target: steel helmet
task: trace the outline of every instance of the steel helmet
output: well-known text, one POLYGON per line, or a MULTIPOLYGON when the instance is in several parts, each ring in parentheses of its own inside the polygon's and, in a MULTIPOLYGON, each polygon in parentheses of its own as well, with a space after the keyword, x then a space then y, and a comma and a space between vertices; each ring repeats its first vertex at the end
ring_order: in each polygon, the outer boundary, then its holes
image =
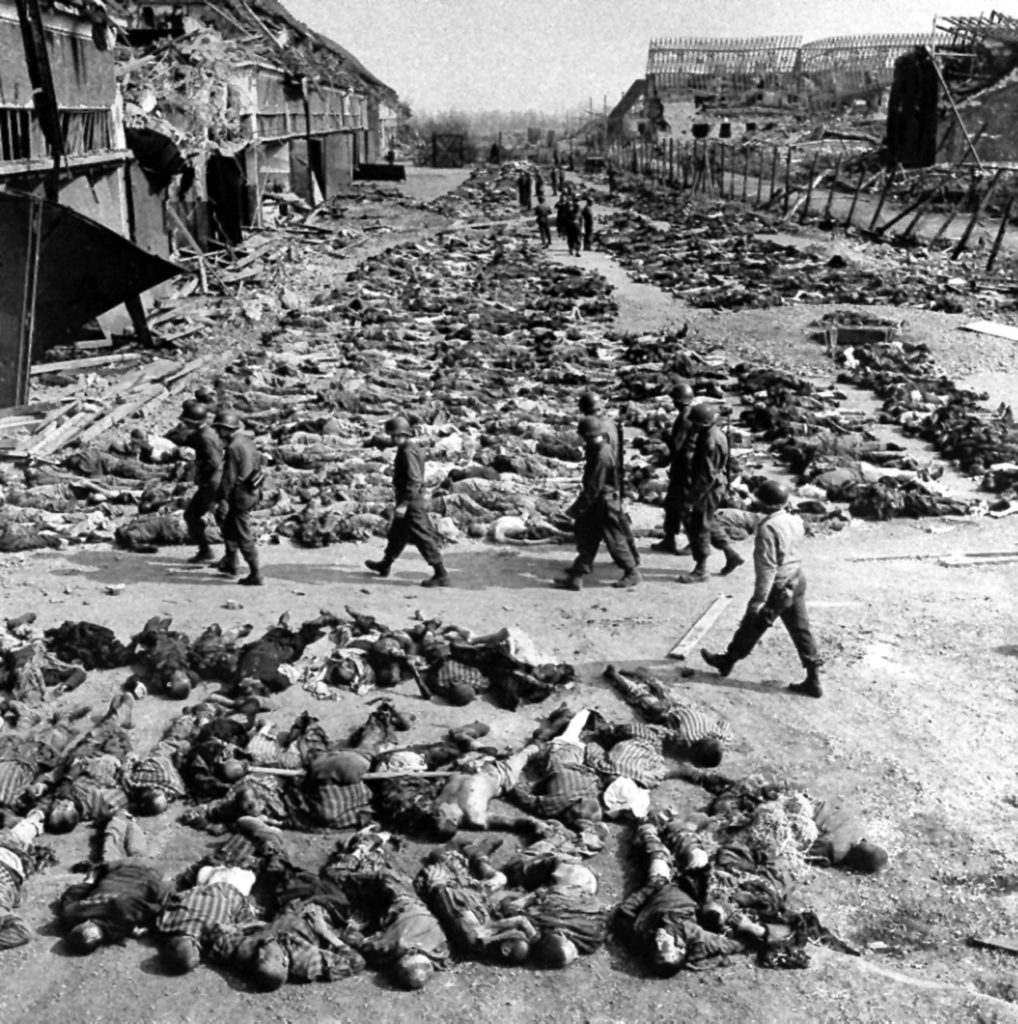
POLYGON ((678 403, 689 405, 691 404, 695 396, 693 389, 687 382, 681 382, 672 387, 670 393, 670 397, 678 403))
POLYGON ((778 481, 772 480, 767 480, 756 490, 755 497, 760 504, 770 507, 783 507, 789 499, 790 495, 788 487, 778 481))
POLYGON ((577 431, 580 436, 587 439, 599 435, 603 435, 605 431, 604 425, 602 421, 598 416, 588 415, 582 417, 579 421, 577 427, 577 431))
POLYGON ((216 429, 233 430, 238 430, 242 426, 240 419, 236 413, 230 409, 218 411, 213 425, 216 429))
POLYGON ((385 429, 387 433, 393 436, 407 435, 408 436, 412 434, 411 426, 407 418, 401 415, 396 415, 388 420, 385 425, 385 429))
POLYGON ((703 426, 709 426, 714 423, 717 415, 717 409, 712 403, 701 403, 692 406, 689 413, 689 420, 691 423, 703 426))
POLYGON ((191 399, 184 402, 181 410, 180 419, 190 422, 199 422, 205 420, 208 414, 208 408, 206 404, 195 399, 191 399))
POLYGON ((581 413, 588 415, 593 415, 596 411, 599 405, 598 397, 593 392, 585 391, 580 396, 578 402, 578 407, 581 413))

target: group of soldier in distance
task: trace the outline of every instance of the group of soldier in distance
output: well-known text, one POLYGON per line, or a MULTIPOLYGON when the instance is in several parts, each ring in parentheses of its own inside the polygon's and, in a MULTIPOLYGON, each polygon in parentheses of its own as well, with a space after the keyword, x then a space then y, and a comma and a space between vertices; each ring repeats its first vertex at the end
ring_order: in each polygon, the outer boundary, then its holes
MULTIPOLYGON (((213 564, 225 576, 237 576, 239 556, 244 558, 250 572, 237 582, 249 586, 264 585, 250 514, 260 501, 263 479, 260 453, 235 412, 225 407, 214 409, 215 396, 201 389, 183 407, 176 439, 194 450, 197 487, 184 513, 192 540, 199 546, 190 564, 213 564), (215 562, 204 520, 212 512, 224 539, 225 555, 215 562)), ((724 576, 744 563, 718 521, 727 510, 729 441, 718 423, 718 405, 697 399, 689 383, 677 383, 670 392, 677 414, 665 439, 670 453, 668 489, 665 496, 663 538, 650 549, 672 555, 692 554, 693 570, 678 577, 682 584, 706 582, 712 546, 725 554, 724 576), (684 530, 689 549, 680 551, 677 538, 684 530)), ((737 511, 743 533, 754 533, 755 587, 740 623, 724 652, 700 651, 704 662, 726 677, 737 661, 746 658, 770 626, 780 617, 793 642, 807 677, 787 689, 802 696, 821 697, 820 659, 810 627, 805 601, 806 581, 800 553, 805 534, 802 519, 786 510, 790 491, 778 481, 768 480, 757 489, 751 512, 737 511)), ((579 592, 603 542, 612 560, 624 573, 612 586, 626 590, 640 584, 640 556, 623 503, 622 433, 604 414, 596 394, 585 392, 580 396, 577 431, 585 452, 581 491, 570 508, 578 554, 554 586, 579 592)), ((398 413, 384 427, 396 448, 393 472, 394 506, 383 555, 365 563, 370 571, 385 578, 409 542, 415 546, 432 570, 422 587, 449 587, 451 582, 440 551, 437 533, 428 511, 424 454, 414 440, 409 417, 398 413)))

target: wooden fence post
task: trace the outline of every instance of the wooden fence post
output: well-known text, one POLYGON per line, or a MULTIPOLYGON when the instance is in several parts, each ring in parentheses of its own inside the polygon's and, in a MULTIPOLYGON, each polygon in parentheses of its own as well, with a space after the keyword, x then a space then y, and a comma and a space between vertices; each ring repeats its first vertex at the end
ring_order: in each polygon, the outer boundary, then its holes
POLYGON ((1006 232, 1010 217, 1011 210, 1016 198, 1012 195, 1007 201, 1001 219, 1000 225, 988 259, 985 270, 988 274, 992 269, 995 262, 1004 238, 1006 232))
POLYGON ((832 205, 835 188, 837 183, 843 156, 844 155, 839 153, 834 169, 830 188, 822 217, 822 221, 826 223, 830 222, 832 205))
POLYGON ((767 206, 771 206, 773 202, 776 182, 776 178, 778 158, 778 149, 775 144, 772 153, 770 184, 767 206))
POLYGON ((799 217, 800 223, 804 222, 809 210, 814 184, 815 173, 819 158, 819 151, 816 151, 810 169, 805 200, 799 217))
POLYGON ((991 180, 990 184, 980 201, 976 205, 972 215, 960 239, 951 254, 951 260, 957 259, 965 248, 981 213, 987 204, 999 180, 1003 173, 1003 169, 998 169, 991 180))
POLYGON ((792 148, 790 145, 787 150, 786 157, 784 183, 783 210, 783 216, 787 216, 789 209, 790 172, 792 148))
POLYGON ((881 213, 897 170, 897 164, 887 176, 885 183, 878 202, 877 207, 871 220, 868 230, 872 232, 877 221, 881 213))
POLYGON ((974 170, 970 172, 971 178, 969 187, 966 192, 955 204, 930 241, 931 246, 937 242, 945 233, 947 229, 963 206, 966 202, 970 200, 974 201, 977 188, 977 178, 974 170))
POLYGON ((865 167, 860 167, 859 176, 856 187, 854 191, 852 200, 846 221, 846 227, 851 226, 858 199, 866 176, 866 172, 865 167))

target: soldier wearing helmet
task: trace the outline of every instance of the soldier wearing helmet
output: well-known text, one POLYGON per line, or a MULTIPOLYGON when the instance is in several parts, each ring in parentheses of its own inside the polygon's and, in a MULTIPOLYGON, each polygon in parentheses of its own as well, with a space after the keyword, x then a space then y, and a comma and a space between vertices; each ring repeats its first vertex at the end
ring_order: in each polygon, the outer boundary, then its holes
POLYGON ((579 591, 582 586, 582 578, 591 572, 596 555, 603 540, 613 561, 623 572, 623 576, 612 585, 619 589, 636 586, 640 581, 640 574, 626 535, 619 493, 617 464, 614 447, 606 440, 604 424, 597 416, 587 415, 580 419, 577 430, 585 445, 585 463, 581 493, 568 512, 574 517, 577 549, 577 558, 564 575, 553 580, 558 588, 579 591))
MULTIPOLYGON (((619 423, 608 416, 598 395, 588 390, 579 395, 578 404, 579 412, 585 416, 594 416, 600 419, 603 427, 605 440, 613 449, 617 471, 620 505, 623 497, 625 470, 625 454, 623 434, 619 423)), ((635 564, 639 567, 641 560, 633 533, 630 519, 623 509, 621 523, 635 564)))
POLYGON ((800 549, 806 531, 799 516, 790 514, 786 507, 790 491, 780 482, 771 480, 764 483, 756 493, 756 500, 766 514, 758 526, 754 552, 756 579, 754 591, 742 620, 724 653, 713 653, 705 649, 700 652, 704 661, 724 676, 728 675, 736 662, 748 656, 756 644, 777 618, 782 620, 794 644, 807 675, 803 682, 789 686, 790 692, 817 698, 823 696, 818 670, 822 663, 812 634, 805 602, 806 580, 802 567, 800 549))
POLYGON ((249 515, 260 500, 264 477, 261 466, 261 456, 252 438, 242 432, 240 419, 233 410, 220 408, 213 424, 225 446, 224 463, 217 494, 222 517, 222 529, 226 551, 224 558, 216 566, 223 575, 235 576, 237 572, 238 552, 249 566, 249 575, 238 582, 248 586, 260 586, 264 583, 249 515))
POLYGON ((678 578, 682 583, 701 583, 708 578, 707 565, 711 549, 711 532, 714 512, 721 506, 726 496, 729 449, 725 433, 716 426, 717 408, 711 403, 692 405, 689 414, 690 434, 683 447, 690 452, 688 485, 684 497, 686 512, 685 526, 695 564, 691 572, 678 578))
POLYGON ((669 450, 668 487, 664 502, 665 513, 662 540, 651 545, 651 550, 676 555, 681 553, 675 540, 681 529, 685 515, 685 497, 688 486, 692 449, 685 444, 691 433, 689 414, 695 396, 692 388, 687 382, 680 382, 672 388, 670 394, 677 413, 670 430, 664 437, 669 450))
MULTIPOLYGON (((205 518, 210 511, 215 515, 217 507, 217 495, 223 464, 223 445, 217 432, 209 425, 208 407, 195 398, 184 402, 180 416, 180 422, 184 432, 182 444, 193 449, 195 453, 195 477, 196 489, 184 511, 184 517, 191 539, 198 547, 198 552, 187 561, 191 564, 201 564, 213 561, 213 553, 207 537, 205 518)), ((216 515, 217 522, 221 529, 222 524, 216 515)))
POLYGON ((382 578, 389 576, 393 562, 400 556, 408 543, 413 543, 434 572, 420 584, 426 587, 449 587, 449 578, 438 547, 437 535, 427 509, 424 484, 425 476, 425 458, 419 447, 412 443, 412 426, 404 415, 395 415, 386 424, 385 429, 397 447, 393 473, 393 485, 396 504, 388 533, 386 548, 381 560, 367 560, 364 565, 382 578))

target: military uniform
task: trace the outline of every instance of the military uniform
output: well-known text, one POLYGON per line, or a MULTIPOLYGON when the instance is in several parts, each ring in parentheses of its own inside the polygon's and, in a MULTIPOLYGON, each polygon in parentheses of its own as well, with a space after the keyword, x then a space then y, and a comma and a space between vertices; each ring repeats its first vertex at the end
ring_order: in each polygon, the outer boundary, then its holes
POLYGON ((682 450, 689 459, 689 483, 686 498, 687 511, 685 525, 695 563, 694 574, 705 575, 711 548, 711 533, 713 516, 724 500, 727 492, 728 443, 724 432, 714 424, 688 436, 682 450))
POLYGON ((614 446, 602 438, 595 443, 587 442, 582 491, 572 509, 575 520, 575 532, 578 554, 567 575, 575 580, 590 573, 602 540, 615 564, 628 576, 636 570, 636 564, 627 537, 619 495, 618 468, 614 446))
POLYGON ((238 552, 242 555, 254 576, 259 574, 258 555, 249 515, 260 499, 263 480, 260 454, 252 438, 237 431, 226 446, 222 472, 217 494, 221 505, 225 504, 222 527, 226 553, 224 568, 235 571, 238 552))
POLYGON ((391 563, 402 553, 408 543, 413 543, 427 563, 433 567, 440 566, 442 561, 433 526, 427 510, 424 489, 425 459, 420 449, 410 441, 397 449, 393 473, 394 494, 397 508, 405 507, 405 512, 394 516, 389 531, 383 561, 391 563))
POLYGON ((184 518, 192 541, 198 545, 200 555, 208 555, 210 550, 204 517, 212 510, 220 529, 223 525, 217 509, 219 485, 222 472, 224 455, 222 442, 210 425, 202 425, 188 434, 183 443, 194 450, 196 470, 195 476, 196 488, 184 512, 184 518))
POLYGON ((691 425, 688 418, 688 407, 675 418, 666 440, 670 451, 669 474, 669 482, 664 501, 664 544, 672 543, 682 528, 686 512, 686 498, 688 489, 693 450, 687 443, 691 434, 691 425))

